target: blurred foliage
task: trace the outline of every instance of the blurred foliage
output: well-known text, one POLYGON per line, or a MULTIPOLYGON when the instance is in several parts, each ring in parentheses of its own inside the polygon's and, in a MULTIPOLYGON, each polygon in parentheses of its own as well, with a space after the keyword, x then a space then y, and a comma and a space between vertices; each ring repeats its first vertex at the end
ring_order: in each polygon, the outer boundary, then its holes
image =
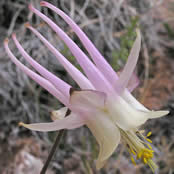
MULTIPOLYGON (((174 32, 171 26, 169 25, 171 24, 165 23, 164 22, 164 26, 166 30, 168 37, 168 38, 170 41, 174 41, 174 32)), ((169 50, 167 51, 171 58, 172 56, 173 58, 174 52, 174 46, 167 49, 169 50)))
POLYGON ((168 23, 164 23, 164 26, 166 30, 170 40, 171 38, 173 41, 174 37, 174 31, 173 30, 168 23))
POLYGON ((129 24, 125 29, 125 31, 124 33, 120 38, 120 50, 115 50, 112 52, 112 56, 111 65, 115 71, 118 71, 120 67, 120 65, 125 64, 125 62, 126 62, 129 55, 129 53, 132 47, 135 40, 136 35, 136 31, 135 30, 137 26, 139 19, 137 16, 135 17, 133 17, 130 22, 130 26, 129 24))

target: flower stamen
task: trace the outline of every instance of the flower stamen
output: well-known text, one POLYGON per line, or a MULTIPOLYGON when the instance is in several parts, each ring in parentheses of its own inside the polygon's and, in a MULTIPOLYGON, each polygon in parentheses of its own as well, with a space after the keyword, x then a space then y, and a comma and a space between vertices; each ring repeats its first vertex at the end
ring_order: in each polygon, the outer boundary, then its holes
POLYGON ((145 164, 148 164, 150 168, 151 168, 153 172, 157 166, 153 161, 152 159, 154 155, 153 156, 154 151, 152 149, 151 145, 146 142, 147 140, 150 144, 151 143, 153 142, 148 138, 147 137, 151 135, 151 132, 146 135, 148 136, 143 136, 141 132, 140 134, 140 131, 135 131, 137 132, 131 131, 126 131, 120 130, 122 136, 127 146, 128 151, 130 155, 131 160, 134 165, 136 165, 135 158, 145 164))
POLYGON ((145 139, 150 143, 152 143, 152 140, 148 138, 145 139))
POLYGON ((149 137, 153 134, 151 133, 153 132, 149 131, 146 136, 147 137, 149 137))
POLYGON ((136 165, 135 158, 134 160, 133 156, 131 156, 131 160, 134 165, 136 165))

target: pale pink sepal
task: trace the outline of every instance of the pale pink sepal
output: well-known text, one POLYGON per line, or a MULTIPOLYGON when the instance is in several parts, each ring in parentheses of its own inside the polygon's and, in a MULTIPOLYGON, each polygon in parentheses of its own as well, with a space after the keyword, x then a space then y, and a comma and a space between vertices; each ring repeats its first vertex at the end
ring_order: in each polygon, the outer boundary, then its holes
POLYGON ((122 93, 123 91, 127 86, 131 78, 136 66, 138 60, 141 44, 141 37, 140 32, 141 31, 137 30, 137 37, 134 43, 130 53, 128 57, 128 59, 122 73, 121 74, 117 83, 115 87, 115 89, 119 92, 117 93, 122 93))
POLYGON ((43 42, 51 52, 55 55, 58 60, 66 70, 69 74, 80 87, 82 89, 94 89, 93 85, 90 82, 81 72, 66 59, 60 52, 45 39, 38 31, 28 24, 27 23, 27 28, 28 28, 43 42))
POLYGON ((73 109, 78 110, 76 111, 86 110, 86 111, 90 110, 103 109, 105 107, 106 95, 105 93, 93 90, 83 90, 79 91, 72 91, 70 95, 70 100, 69 102, 73 109))
POLYGON ((136 88, 137 88, 140 82, 136 74, 134 73, 133 73, 128 83, 127 88, 129 91, 130 92, 131 92, 136 88))
POLYGON ((51 9, 63 18, 76 34, 79 38, 86 49, 95 63, 97 67, 103 74, 106 78, 111 84, 115 84, 118 78, 118 77, 116 74, 116 73, 101 54, 96 48, 92 42, 89 39, 86 35, 74 21, 67 15, 62 11, 53 5, 45 1, 41 1, 40 5, 43 6, 47 7, 51 9))
POLYGON ((95 66, 90 60, 84 53, 72 40, 64 31, 51 20, 46 16, 36 9, 31 5, 29 7, 31 11, 40 17, 47 23, 49 24, 49 25, 57 34, 66 44, 71 51, 72 53, 75 57, 80 65, 83 69, 88 78, 95 88, 101 91, 110 93, 110 92, 114 93, 112 86, 110 85, 103 75, 95 66))
MULTIPOLYGON (((132 92, 137 86, 138 88, 139 83, 140 83, 139 79, 134 71, 126 87, 129 92, 132 92)), ((119 74, 121 74, 123 70, 120 70, 116 72, 119 74)))
POLYGON ((71 87, 70 85, 66 83, 62 80, 50 72, 45 68, 35 61, 23 48, 17 39, 15 34, 13 34, 12 37, 15 43, 15 44, 24 58, 28 61, 27 62, 31 64, 33 68, 37 71, 44 77, 54 85, 56 89, 57 89, 68 98, 67 99, 69 98, 69 90, 71 87))
POLYGON ((54 122, 46 123, 37 123, 31 124, 19 123, 19 125, 23 126, 31 130, 45 132, 53 131, 57 131, 63 129, 73 129, 78 128, 84 125, 85 122, 80 117, 75 115, 76 114, 70 114, 70 115, 62 119, 56 120, 54 122))
POLYGON ((63 95, 62 94, 62 93, 55 88, 50 82, 34 72, 25 66, 19 61, 17 59, 10 50, 8 46, 8 40, 5 40, 4 42, 4 46, 6 51, 8 55, 15 64, 26 74, 35 81, 41 86, 44 88, 50 93, 54 96, 60 101, 64 104, 67 105, 68 103, 68 98, 63 95))

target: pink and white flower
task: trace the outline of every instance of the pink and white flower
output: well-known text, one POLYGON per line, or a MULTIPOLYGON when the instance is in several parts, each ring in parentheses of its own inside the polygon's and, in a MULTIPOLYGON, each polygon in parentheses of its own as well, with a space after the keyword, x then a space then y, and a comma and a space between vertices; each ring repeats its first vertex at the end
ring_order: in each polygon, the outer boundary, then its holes
POLYGON ((17 59, 8 47, 8 39, 5 40, 4 44, 7 54, 16 65, 26 74, 44 88, 66 106, 58 111, 54 111, 52 114, 53 122, 47 123, 43 123, 27 124, 21 123, 19 124, 31 130, 40 131, 55 131, 63 129, 74 129, 86 125, 95 137, 99 145, 100 149, 96 165, 98 169, 102 168, 107 159, 113 154, 121 139, 125 142, 130 153, 132 162, 135 163, 134 158, 140 159, 143 163, 147 163, 153 170, 156 168, 156 164, 152 161, 153 155, 153 151, 147 141, 151 142, 148 138, 142 135, 138 128, 149 119, 157 118, 167 115, 169 111, 150 111, 137 101, 131 94, 132 90, 137 87, 138 81, 134 74, 135 67, 139 56, 141 41, 141 36, 139 31, 137 29, 137 37, 132 48, 126 64, 120 76, 119 77, 85 34, 70 17, 65 14, 65 13, 48 2, 43 1, 39 4, 52 10, 64 19, 65 21, 72 29, 81 41, 88 52, 93 62, 86 55, 71 39, 63 30, 50 19, 31 5, 28 7, 31 11, 43 19, 56 33, 66 44, 82 68, 85 74, 83 74, 73 65, 46 39, 35 29, 30 24, 26 24, 26 27, 32 31, 55 56, 65 69, 71 76, 81 89, 82 90, 75 90, 68 84, 50 72, 38 63, 24 50, 14 34, 11 37, 22 55, 26 60, 39 73, 36 73, 24 65, 19 61, 17 59), (65 117, 68 109, 71 111, 67 117, 65 117))

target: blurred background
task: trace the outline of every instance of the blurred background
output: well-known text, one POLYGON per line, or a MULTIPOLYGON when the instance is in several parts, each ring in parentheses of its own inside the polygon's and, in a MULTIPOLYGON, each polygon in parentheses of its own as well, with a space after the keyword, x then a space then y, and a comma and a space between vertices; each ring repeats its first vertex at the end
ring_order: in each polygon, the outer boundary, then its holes
MULTIPOLYGON (((122 69, 127 59, 131 47, 135 39, 135 29, 138 25, 142 34, 142 44, 140 56, 136 71, 140 81, 140 85, 133 93, 140 102, 150 109, 158 110, 163 109, 170 110, 170 114, 164 118, 148 121, 142 129, 152 132, 151 140, 152 139, 155 151, 154 161, 160 166, 155 173, 164 174, 170 174, 174 173, 174 81, 174 0, 97 0, 48 0, 53 4, 61 9, 71 17, 84 31, 116 71, 122 69)), ((67 47, 43 21, 28 10, 28 4, 31 3, 37 8, 52 19, 84 50, 80 42, 72 31, 60 17, 46 8, 41 8, 39 4, 40 0, 1 0, 0 3, 0 173, 5 174, 38 174, 48 155, 50 148, 54 141, 56 133, 40 133, 28 130, 18 126, 18 122, 33 123, 50 121, 50 111, 59 109, 63 105, 18 69, 10 60, 6 54, 3 47, 3 40, 14 32, 26 51, 36 60, 50 71, 55 73, 59 77, 75 87, 77 87, 71 78, 55 58, 43 45, 37 38, 23 26, 28 21, 44 35, 68 59, 80 69, 67 47)), ((58 150, 50 164, 48 174, 114 174, 127 173, 131 174, 140 173, 152 173, 148 167, 138 163, 135 167, 131 162, 128 153, 125 149, 124 145, 120 145, 102 170, 96 171, 95 166, 95 162, 98 152, 98 146, 94 138, 86 127, 83 127, 78 129, 66 132, 58 150)), ((10 47, 21 62, 26 63, 17 50, 10 38, 10 47)))

